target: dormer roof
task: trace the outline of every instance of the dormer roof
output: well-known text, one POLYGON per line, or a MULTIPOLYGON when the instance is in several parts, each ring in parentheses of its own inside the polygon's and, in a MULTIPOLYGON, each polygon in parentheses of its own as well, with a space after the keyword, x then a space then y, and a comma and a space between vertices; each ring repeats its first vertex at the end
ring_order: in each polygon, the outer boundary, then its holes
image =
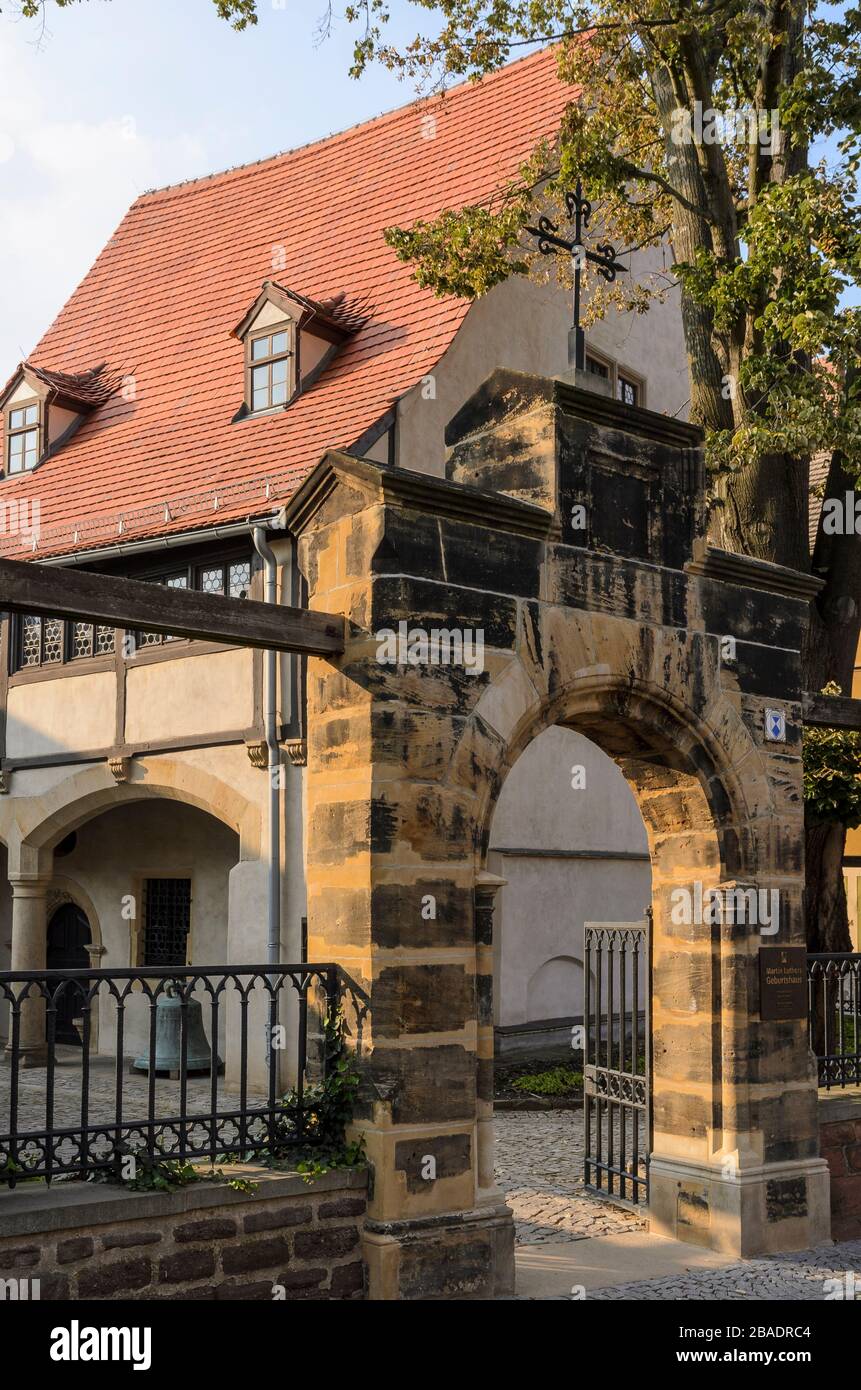
POLYGON ((321 300, 316 300, 271 280, 265 280, 260 292, 240 322, 232 331, 232 337, 243 339, 266 303, 273 303, 282 309, 286 317, 297 320, 300 326, 331 340, 344 341, 365 326, 371 316, 371 309, 366 297, 349 298, 345 289, 321 300))
POLYGON ((33 387, 35 394, 46 395, 62 407, 78 412, 90 411, 104 405, 119 388, 123 379, 123 373, 109 368, 105 363, 80 373, 70 373, 47 369, 26 361, 20 363, 0 394, 0 410, 22 381, 33 387))

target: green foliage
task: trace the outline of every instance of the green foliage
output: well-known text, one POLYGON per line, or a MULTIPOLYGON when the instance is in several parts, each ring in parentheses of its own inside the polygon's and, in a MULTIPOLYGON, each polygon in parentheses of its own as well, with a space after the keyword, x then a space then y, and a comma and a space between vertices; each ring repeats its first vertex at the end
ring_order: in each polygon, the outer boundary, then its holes
POLYGON ((202 1172, 187 1160, 173 1160, 164 1154, 150 1155, 144 1150, 130 1151, 135 1160, 135 1177, 124 1180, 124 1186, 135 1191, 155 1191, 170 1192, 202 1181, 208 1175, 202 1172))
POLYGON ((310 1157, 300 1159, 290 1165, 309 1184, 327 1172, 336 1169, 363 1168, 367 1162, 364 1137, 360 1136, 357 1140, 343 1144, 335 1148, 314 1154, 310 1157))
MULTIPOLYGON (((325 1079, 305 1088, 302 1099, 302 1137, 312 1144, 336 1148, 344 1145, 346 1128, 351 1121, 359 1084, 359 1075, 353 1052, 346 1045, 344 1017, 341 1010, 336 1010, 324 1022, 323 1046, 325 1079)), ((294 1089, 284 1097, 285 1137, 294 1137, 299 1111, 299 1096, 294 1089)))
POLYGON ((150 1156, 144 1151, 139 1151, 134 1154, 136 1161, 136 1173, 134 1178, 123 1180, 125 1186, 136 1191, 158 1191, 169 1192, 201 1182, 223 1182, 233 1190, 249 1194, 255 1192, 259 1184, 250 1179, 239 1176, 226 1176, 221 1169, 214 1166, 206 1167, 187 1160, 172 1160, 166 1155, 150 1156))
POLYGON ((333 1167, 356 1166, 364 1162, 364 1140, 347 1143, 346 1132, 353 1115, 360 1079, 353 1052, 347 1045, 343 1012, 339 1009, 329 1015, 324 1024, 323 1044, 325 1079, 305 1087, 300 1107, 298 1091, 292 1090, 284 1097, 277 1127, 279 1135, 261 1160, 274 1167, 286 1167, 312 1176, 333 1167))
MULTIPOLYGON (((234 29, 241 31, 258 23, 258 11, 257 0, 212 0, 218 16, 231 24, 234 29)), ((36 18, 46 14, 51 0, 19 0, 19 11, 24 18, 36 18)), ((82 0, 52 0, 58 8, 68 8, 82 0)))
MULTIPOLYGON (((809 817, 815 822, 840 822, 849 829, 861 825, 861 733, 810 727, 803 731, 803 778, 805 806, 809 817)), ((823 688, 824 695, 840 695, 841 688, 832 683, 823 688)))
POLYGON ((543 1096, 566 1096, 582 1090, 583 1074, 564 1066, 558 1066, 543 1072, 527 1074, 512 1079, 511 1086, 518 1091, 543 1096))
POLYGON ((415 278, 421 286, 431 288, 437 296, 452 295, 470 300, 481 295, 515 271, 526 272, 526 262, 511 255, 512 248, 518 243, 525 209, 508 207, 503 215, 479 206, 470 206, 457 212, 446 210, 432 223, 419 220, 409 229, 387 228, 384 234, 387 244, 393 248, 401 261, 414 262, 416 266, 415 278))
POLYGON ((861 402, 855 390, 841 391, 846 370, 861 360, 861 313, 842 301, 847 285, 861 283, 861 222, 855 177, 861 163, 861 8, 850 4, 834 19, 829 8, 801 4, 751 5, 748 0, 703 0, 676 6, 657 0, 412 0, 434 22, 399 48, 387 41, 385 0, 365 0, 348 12, 361 29, 353 67, 358 75, 373 61, 431 84, 484 76, 534 42, 555 40, 559 76, 572 93, 555 142, 542 145, 510 184, 485 203, 445 211, 437 218, 386 231, 386 240, 434 293, 474 298, 512 273, 571 280, 566 257, 542 258, 522 228, 543 211, 566 218, 560 195, 580 175, 600 213, 601 232, 618 247, 653 248, 666 267, 621 277, 612 287, 591 279, 587 323, 611 306, 641 313, 679 281, 699 316, 688 335, 693 414, 706 428, 710 464, 727 476, 776 454, 803 460, 820 450, 840 450, 850 471, 861 477, 861 402), (807 152, 813 141, 837 134, 836 156, 811 168, 807 152), (732 119, 708 120, 707 112, 734 113, 732 119), (676 248, 675 264, 664 254, 669 241, 676 248), (698 142, 683 138, 698 127, 698 142))
POLYGON ((11 1186, 13 1182, 16 1186, 26 1182, 44 1182, 43 1178, 29 1174, 23 1166, 10 1159, 0 1166, 0 1183, 5 1182, 11 1186))

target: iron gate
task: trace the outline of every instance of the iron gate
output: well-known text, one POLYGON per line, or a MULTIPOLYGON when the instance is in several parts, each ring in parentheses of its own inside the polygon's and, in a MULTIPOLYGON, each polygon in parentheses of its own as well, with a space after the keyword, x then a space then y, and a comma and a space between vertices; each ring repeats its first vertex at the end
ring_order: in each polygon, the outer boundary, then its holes
POLYGON ((648 1203, 648 1165, 651 1142, 651 908, 640 923, 585 923, 584 1066, 585 1184, 589 1189, 626 1206, 640 1207, 648 1203))

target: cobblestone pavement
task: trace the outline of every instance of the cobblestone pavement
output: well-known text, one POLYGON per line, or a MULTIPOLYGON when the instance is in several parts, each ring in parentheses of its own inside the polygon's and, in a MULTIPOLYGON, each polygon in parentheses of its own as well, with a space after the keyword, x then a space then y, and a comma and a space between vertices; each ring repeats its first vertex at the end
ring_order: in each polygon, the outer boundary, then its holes
MULTIPOLYGON (((497 1112, 495 1119, 496 1149, 496 1176, 515 1215, 517 1245, 530 1245, 574 1241, 593 1236, 615 1235, 647 1226, 645 1221, 625 1210, 613 1207, 584 1190, 582 1179, 584 1143, 582 1111, 551 1110, 536 1112, 497 1112)), ((861 1240, 806 1251, 741 1261, 721 1268, 688 1270, 678 1275, 588 1289, 585 1299, 603 1301, 828 1301, 840 1298, 861 1301, 861 1240)), ((556 1296, 562 1301, 578 1301, 574 1294, 556 1296)))
MULTIPOLYGON (((689 1271, 682 1275, 588 1290, 587 1301, 631 1300, 636 1301, 861 1301, 861 1241, 856 1240, 800 1252, 746 1260, 720 1269, 689 1271)), ((560 1301, 574 1301, 570 1294, 560 1301)))
POLYGON ((583 1182, 584 1135, 582 1109, 535 1111, 499 1111, 494 1118, 496 1145, 496 1178, 514 1212, 517 1244, 530 1244, 576 1240, 641 1228, 646 1222, 632 1212, 611 1205, 586 1191, 583 1182))

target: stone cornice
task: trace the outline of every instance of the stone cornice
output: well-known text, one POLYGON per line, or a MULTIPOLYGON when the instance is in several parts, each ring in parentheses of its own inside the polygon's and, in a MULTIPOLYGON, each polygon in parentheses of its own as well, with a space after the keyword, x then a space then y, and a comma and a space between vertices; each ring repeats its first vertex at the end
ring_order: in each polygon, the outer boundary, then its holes
POLYGON ((510 533, 552 540, 558 536, 558 526, 552 515, 544 509, 491 490, 486 490, 331 450, 298 490, 285 509, 284 524, 294 534, 300 534, 339 483, 365 494, 369 503, 379 502, 510 533))
POLYGON ((811 601, 824 588, 824 581, 813 575, 769 562, 704 545, 695 553, 694 557, 685 567, 685 572, 735 585, 777 593, 807 602, 811 601))
POLYGON ((703 432, 698 426, 644 408, 632 406, 581 388, 563 378, 548 378, 506 369, 497 369, 469 399, 450 421, 445 433, 446 445, 451 446, 492 427, 512 415, 521 414, 546 404, 556 404, 568 415, 661 443, 675 449, 697 449, 703 444, 703 432))

